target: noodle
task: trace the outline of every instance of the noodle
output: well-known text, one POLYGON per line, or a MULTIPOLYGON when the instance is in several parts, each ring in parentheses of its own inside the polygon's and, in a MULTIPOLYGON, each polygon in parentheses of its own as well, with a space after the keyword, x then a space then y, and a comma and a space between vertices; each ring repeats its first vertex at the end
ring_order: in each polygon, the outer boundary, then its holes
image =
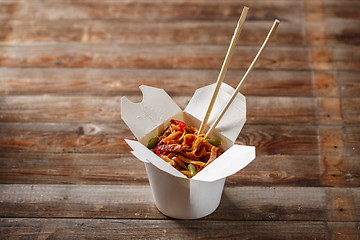
MULTIPOLYGON (((188 177, 191 178, 224 152, 219 146, 212 145, 208 139, 205 139, 205 134, 197 135, 198 129, 193 127, 189 127, 183 122, 176 120, 171 120, 168 128, 161 134, 153 138, 150 142, 152 142, 150 149, 165 161, 188 177)), ((216 139, 211 139, 216 141, 222 143, 216 139)))

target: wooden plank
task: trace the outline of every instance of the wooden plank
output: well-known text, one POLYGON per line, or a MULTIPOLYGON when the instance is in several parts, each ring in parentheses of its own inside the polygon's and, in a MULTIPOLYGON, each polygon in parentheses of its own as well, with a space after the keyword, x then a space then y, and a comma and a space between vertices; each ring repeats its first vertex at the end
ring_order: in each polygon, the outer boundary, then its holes
POLYGON ((358 2, 352 0, 339 2, 333 0, 321 1, 304 0, 304 15, 306 34, 306 41, 311 45, 323 46, 326 45, 334 46, 339 45, 357 45, 360 35, 358 28, 360 21, 359 16, 357 12, 356 7, 360 6, 358 2))
POLYGON ((262 187, 251 187, 229 188, 225 187, 220 206, 213 215, 214 218, 219 216, 222 219, 233 216, 237 218, 243 218, 254 220, 259 217, 263 220, 281 220, 284 214, 280 213, 283 209, 287 220, 298 220, 300 215, 300 219, 317 219, 340 220, 347 221, 351 218, 358 222, 359 217, 358 213, 359 204, 355 202, 359 195, 360 188, 330 188, 294 187, 290 188, 284 187, 270 187, 266 188, 262 187), (250 202, 257 204, 262 203, 258 206, 252 206, 251 210, 247 209, 247 205, 250 202), (285 201, 279 209, 278 197, 285 201), (249 192, 243 193, 246 188, 249 192), (305 206, 303 202, 307 202, 305 206), (277 202, 275 205, 273 201, 277 202))
POLYGON ((315 95, 320 96, 334 97, 338 96, 338 86, 336 77, 334 76, 334 72, 326 71, 314 71, 313 73, 314 85, 314 89, 316 93, 315 95))
POLYGON ((360 40, 360 30, 358 26, 359 26, 360 22, 360 18, 355 19, 357 20, 351 19, 330 19, 326 21, 325 22, 327 39, 326 40, 328 45, 330 45, 335 46, 340 44, 349 45, 358 45, 360 40))
POLYGON ((345 157, 346 161, 346 177, 347 185, 350 186, 355 187, 359 187, 360 185, 360 169, 359 156, 355 155, 351 156, 347 156, 345 157))
MULTIPOLYGON (((120 106, 121 96, 103 97, 105 96, 78 96, 74 97, 70 96, 60 96, 36 95, 34 96, 12 96, 0 97, 1 101, 5 103, 0 108, 1 114, 1 121, 12 122, 83 122, 106 123, 118 123, 121 121, 120 106)), ((141 101, 141 96, 135 99, 141 101)))
POLYGON ((311 68, 315 70, 333 70, 334 68, 334 56, 333 51, 334 51, 331 47, 331 49, 328 47, 322 46, 320 47, 315 47, 311 48, 311 68))
MULTIPOLYGON (((99 154, 69 153, 11 153, 3 152, 0 157, 0 183, 33 184, 108 184, 132 184, 137 185, 144 184, 148 184, 147 175, 143 163, 135 158, 128 152, 117 154, 99 154)), ((257 186, 322 186, 321 182, 324 177, 323 173, 319 170, 319 157, 310 155, 306 156, 290 155, 259 155, 251 164, 239 172, 227 178, 227 184, 230 186, 242 186, 240 185, 257 186)), ((350 167, 352 175, 347 175, 347 181, 352 183, 349 185, 352 186, 358 181, 359 174, 356 174, 356 169, 360 169, 360 165, 354 159, 350 167)), ((340 181, 336 179, 332 181, 332 185, 336 185, 340 181)), ((327 186, 331 186, 327 182, 327 186)))
POLYGON ((316 1, 308 0, 304 0, 304 12, 305 14, 304 19, 307 21, 311 21, 318 22, 335 19, 340 20, 345 19, 349 19, 355 20, 359 19, 358 11, 357 10, 360 6, 359 2, 356 0, 344 0, 340 2, 336 0, 316 1))
POLYGON ((356 97, 360 96, 360 83, 359 85, 360 72, 358 71, 338 71, 337 77, 339 84, 341 94, 342 98, 352 97, 356 97))
POLYGON ((355 98, 356 97, 352 98, 343 98, 342 101, 342 111, 345 123, 349 125, 358 125, 360 122, 360 99, 359 97, 355 98))
POLYGON ((21 3, 16 3, 12 1, 6 1, 2 0, 1 2, 0 0, 0 18, 3 19, 7 19, 13 16, 17 10, 18 6, 21 3))
MULTIPOLYGON (((220 20, 215 22, 205 21, 183 20, 179 21, 175 20, 163 22, 128 22, 108 20, 81 20, 77 19, 75 20, 0 20, 3 30, 0 34, 0 40, 4 42, 12 42, 16 43, 20 41, 28 43, 41 42, 81 42, 96 43, 107 42, 112 43, 116 42, 121 43, 185 43, 218 44, 229 44, 237 21, 224 21, 220 20)), ((359 42, 360 34, 358 27, 360 20, 348 19, 350 20, 338 19, 326 19, 322 21, 308 21, 306 29, 307 37, 307 41, 312 44, 318 45, 322 43, 333 46, 340 44, 345 45, 355 45, 359 42), (324 29, 322 34, 319 33, 319 24, 324 29)), ((302 31, 302 23, 282 22, 281 26, 272 40, 272 45, 302 45, 306 44, 302 31)), ((260 45, 270 26, 272 21, 250 21, 244 25, 243 33, 240 35, 239 42, 242 45, 260 45)))
POLYGON ((346 188, 337 188, 339 189, 332 188, 327 189, 328 207, 329 207, 328 216, 331 218, 341 219, 344 221, 350 221, 353 219, 357 219, 354 221, 359 221, 359 217, 360 217, 358 209, 360 206, 360 204, 357 199, 359 198, 360 188, 354 188, 355 192, 346 188))
POLYGON ((331 97, 332 98, 323 97, 325 98, 318 98, 318 107, 319 121, 319 125, 341 125, 343 122, 343 117, 342 113, 341 101, 339 98, 335 98, 331 97))
MULTIPOLYGON (((174 95, 178 93, 192 95, 196 89, 215 82, 220 70, 221 69, 208 70, 203 69, 199 70, 193 69, 95 69, 91 68, 86 70, 73 68, 62 69, 54 68, 45 69, 41 68, 1 68, 0 85, 1 83, 0 93, 8 95, 39 95, 43 94, 84 95, 122 95, 137 94, 141 93, 138 86, 142 84, 162 88, 170 94, 174 95)), ((301 97, 314 95, 313 90, 311 72, 306 70, 275 70, 271 69, 267 70, 255 69, 244 86, 241 91, 246 96, 252 95, 275 96, 296 96, 301 97)), ((229 70, 224 81, 235 88, 243 75, 245 74, 245 70, 229 70)), ((327 87, 323 87, 324 91, 328 90, 327 87)), ((328 78, 325 77, 324 84, 328 78)))
POLYGON ((348 174, 346 167, 345 151, 344 142, 344 135, 343 130, 340 122, 339 125, 330 126, 320 126, 320 147, 321 151, 320 156, 320 167, 322 174, 322 178, 321 180, 323 185, 332 186, 347 186, 348 181, 347 178, 351 181, 355 179, 356 181, 356 176, 352 176, 348 174))
POLYGON ((0 221, 0 227, 5 238, 24 238, 41 239, 45 238, 88 239, 96 239, 100 238, 113 239, 218 239, 266 239, 271 235, 273 239, 330 239, 336 239, 339 235, 347 239, 357 239, 357 234, 356 229, 359 223, 353 222, 286 221, 227 221, 226 224, 230 229, 224 229, 223 222, 204 220, 193 221, 187 220, 183 221, 163 220, 124 220, 120 219, 116 220, 110 219, 53 219, 47 218, 43 219, 35 218, 2 218, 0 221))
POLYGON ((339 156, 335 155, 326 155, 322 154, 320 162, 321 180, 321 185, 324 186, 345 187, 343 186, 355 187, 359 179, 357 175, 352 175, 347 168, 347 161, 343 155, 339 156))
POLYGON ((317 120, 316 111, 316 107, 317 107, 313 98, 306 98, 284 97, 268 97, 270 98, 262 97, 246 97, 247 103, 247 123, 254 124, 278 124, 284 123, 284 119, 286 119, 286 123, 300 123, 315 124, 317 120))
MULTIPOLYGON (((253 162, 237 173, 227 178, 226 183, 229 186, 271 186, 322 186, 321 180, 324 176, 319 167, 319 157, 314 155, 257 155, 253 162)), ((357 178, 354 176, 349 177, 349 181, 351 181, 352 177, 357 178)), ((334 186, 338 181, 333 181, 334 186)), ((355 166, 360 164, 354 163, 355 166)))
POLYGON ((354 223, 345 222, 341 223, 338 223, 328 222, 328 225, 330 232, 331 239, 359 239, 360 237, 360 231, 359 233, 360 226, 358 222, 354 223))
POLYGON ((28 184, 24 185, 13 184, 7 185, 2 184, 0 187, 2 201, 0 202, 2 208, 1 215, 3 217, 19 216, 24 217, 55 217, 92 218, 152 218, 163 219, 165 218, 157 209, 153 201, 151 193, 150 186, 120 185, 106 186, 108 185, 32 185, 28 184), (15 193, 15 191, 20 191, 22 196, 15 193), (26 205, 27 210, 21 207, 26 205))
POLYGON ((321 155, 326 156, 344 156, 345 151, 344 142, 344 133, 342 127, 343 126, 320 126, 319 132, 321 145, 321 155))
MULTIPOLYGON (((57 96, 41 95, 39 96, 12 96, 0 97, 2 104, 0 107, 1 122, 80 122, 105 123, 113 123, 120 122, 121 117, 120 112, 120 106, 121 96, 57 96)), ((277 124, 300 123, 315 124, 317 120, 316 113, 316 106, 314 98, 276 97, 247 97, 247 122, 251 124, 277 124)), ((176 96, 172 99, 184 110, 191 96, 176 96)), ((142 96, 129 96, 133 101, 138 102, 142 101, 142 96)))
POLYGON ((116 154, 98 154, 60 153, 56 154, 50 153, 9 153, 3 152, 0 157, 0 183, 33 184, 112 184, 116 185, 123 184, 147 185, 148 181, 146 171, 143 163, 132 156, 131 152, 116 154))
POLYGON ((325 9, 324 7, 325 15, 325 16, 329 18, 342 19, 359 19, 358 8, 359 10, 360 4, 358 1, 354 0, 346 0, 341 2, 334 0, 328 0, 323 4, 327 7, 325 9))
POLYGON ((192 221, 183 221, 179 222, 171 220, 152 220, 146 221, 140 220, 136 220, 88 219, 51 219, 47 218, 43 219, 35 218, 4 218, 0 220, 0 229, 4 229, 3 236, 13 238, 22 237, 42 239, 43 238, 90 239, 106 238, 107 239, 120 239, 118 238, 134 239, 237 239, 241 238, 246 239, 265 239, 272 235, 272 239, 330 239, 336 239, 340 236, 344 239, 357 239, 357 233, 358 223, 354 222, 333 222, 305 221, 301 222, 297 221, 228 221, 227 224, 231 230, 225 230, 221 221, 208 221, 204 220, 192 221))
POLYGON ((344 136, 344 143, 346 150, 346 156, 359 156, 360 154, 360 129, 358 125, 354 125, 356 126, 347 126, 345 127, 344 136))
MULTIPOLYGON (((10 43, 67 43, 77 42, 94 43, 182 43, 195 44, 211 44, 228 45, 235 29, 237 21, 205 21, 183 20, 176 20, 160 22, 144 22, 103 20, 45 20, 40 20, 0 20, 3 30, 0 34, 0 41, 10 43)), ((239 45, 252 45, 260 47, 273 21, 250 21, 245 24, 239 39, 239 45)), ((272 40, 272 45, 291 46, 304 44, 304 39, 302 33, 302 27, 301 23, 296 23, 284 22, 281 26, 272 40)))
MULTIPOLYGON (((311 19, 306 22, 306 42, 311 45, 322 46, 326 45, 329 46, 348 45, 352 45, 357 46, 360 39, 360 32, 358 26, 360 23, 360 18, 354 19, 327 19, 324 13, 320 13, 318 18, 314 20, 311 19)), ((326 6, 323 7, 326 8, 326 6)))
POLYGON ((340 47, 334 47, 333 52, 333 56, 334 66, 339 70, 351 70, 358 71, 360 68, 360 47, 358 46, 354 46, 352 47, 348 47, 344 48, 340 47))
POLYGON ((7 124, 0 124, 0 151, 7 152, 67 152, 110 153, 115 153, 128 152, 130 149, 125 142, 123 138, 134 138, 130 131, 124 124, 66 124, 42 124, 36 123, 24 124, 11 123, 7 124))
MULTIPOLYGON (((124 138, 134 139, 133 135, 124 124, 106 124, 44 123, 0 123, 0 151, 5 152, 52 152, 67 153, 71 152, 80 153, 122 153, 127 152, 131 149, 124 143, 124 138)), ((293 125, 254 125, 246 124, 243 129, 237 141, 238 144, 256 146, 257 154, 267 154, 272 155, 277 154, 300 155, 319 155, 319 149, 318 132, 315 126, 293 125)))
POLYGON ((360 61, 359 46, 339 46, 337 45, 330 48, 325 46, 311 48, 311 67, 315 70, 329 70, 334 69, 342 71, 346 70, 349 71, 358 71, 360 67, 360 61))
MULTIPOLYGON (((0 188, 2 193, 0 197, 2 210, 1 217, 51 217, 60 218, 64 217, 79 218, 112 218, 163 219, 167 218, 157 210, 153 202, 150 186, 122 185, 40 185, 2 184, 0 188)), ((296 187, 225 187, 219 209, 205 219, 230 220, 253 220, 257 221, 270 220, 288 220, 339 221, 348 221, 347 213, 355 221, 359 221, 359 205, 354 201, 360 197, 360 188, 330 188, 296 187)))
POLYGON ((312 155, 319 155, 318 129, 309 126, 300 125, 298 126, 287 126, 275 125, 271 126, 259 125, 245 125, 240 134, 237 143, 256 147, 257 154, 267 154, 271 155, 276 154, 303 155, 301 154, 312 155))
POLYGON ((264 1, 256 0, 240 2, 233 0, 222 1, 220 5, 218 1, 192 0, 178 0, 174 1, 170 0, 154 2, 150 4, 147 0, 125 1, 117 1, 107 0, 99 2, 90 0, 82 1, 72 1, 71 4, 64 0, 54 2, 49 0, 42 1, 36 0, 30 2, 21 0, 12 1, 2 0, 1 5, 5 7, 1 13, 0 18, 31 19, 44 19, 48 20, 71 19, 113 19, 138 21, 140 15, 142 19, 149 20, 188 19, 196 19, 200 20, 207 19, 238 19, 244 6, 247 5, 251 10, 248 15, 248 19, 271 20, 278 18, 289 21, 301 21, 301 2, 277 0, 273 1, 264 1), (29 13, 33 14, 30 18, 29 13))
MULTIPOLYGON (((167 44, 158 45, 142 44, 96 44, 74 43, 66 43, 62 44, 36 44, 22 45, 0 44, 0 66, 5 67, 81 67, 104 68, 184 68, 219 69, 223 62, 228 47, 217 45, 191 45, 185 44, 181 45, 167 44)), ((302 47, 278 47, 269 45, 262 55, 261 59, 257 63, 257 68, 298 69, 309 69, 309 56, 306 48, 302 47)), ((258 51, 259 47, 251 46, 238 46, 234 53, 229 69, 247 69, 258 51)))

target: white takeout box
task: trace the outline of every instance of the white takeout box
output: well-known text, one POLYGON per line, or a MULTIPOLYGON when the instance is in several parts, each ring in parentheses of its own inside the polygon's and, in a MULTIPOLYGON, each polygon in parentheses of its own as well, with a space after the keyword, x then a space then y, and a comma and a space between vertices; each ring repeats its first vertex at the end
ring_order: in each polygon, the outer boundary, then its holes
MULTIPOLYGON (((124 96, 121 100, 121 117, 138 140, 139 141, 125 140, 129 146, 133 149, 132 154, 140 160, 144 162, 152 191, 157 208, 164 214, 170 217, 181 219, 194 219, 204 217, 215 211, 220 202, 226 177, 237 172, 249 164, 255 157, 255 147, 238 145, 234 144, 246 120, 246 106, 245 97, 239 93, 217 126, 212 136, 222 139, 222 148, 226 151, 210 164, 190 179, 185 176, 151 151, 146 146, 151 138, 160 134, 168 127, 171 119, 184 121, 187 125, 199 128, 200 122, 205 116, 215 85, 215 83, 196 90, 193 96, 183 112, 166 92, 162 89, 142 85, 140 88, 143 95, 142 103, 133 103, 124 96)), ((210 126, 230 98, 234 89, 223 82, 221 87, 208 122, 210 126)))

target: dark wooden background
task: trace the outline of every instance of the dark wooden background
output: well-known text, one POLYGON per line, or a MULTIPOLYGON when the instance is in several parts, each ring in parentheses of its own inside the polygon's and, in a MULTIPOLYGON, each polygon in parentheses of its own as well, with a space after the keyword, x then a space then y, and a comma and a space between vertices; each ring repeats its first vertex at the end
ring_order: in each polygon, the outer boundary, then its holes
POLYGON ((0 0, 0 239, 117 239, 121 238, 142 239, 360 239, 360 234, 360 11, 360 1, 356 0, 170 0, 152 1, 78 0, 74 1, 58 0, 0 0), (245 4, 250 9, 225 81, 235 87, 258 50, 275 18, 281 19, 279 28, 241 92, 247 96, 247 121, 236 143, 256 146, 257 158, 246 168, 227 179, 220 206, 213 214, 200 220, 184 221, 170 219, 160 213, 154 205, 144 166, 130 154, 124 138, 135 138, 120 118, 120 97, 125 96, 135 101, 141 101, 140 84, 164 88, 183 109, 196 89, 215 82, 239 16, 245 4))

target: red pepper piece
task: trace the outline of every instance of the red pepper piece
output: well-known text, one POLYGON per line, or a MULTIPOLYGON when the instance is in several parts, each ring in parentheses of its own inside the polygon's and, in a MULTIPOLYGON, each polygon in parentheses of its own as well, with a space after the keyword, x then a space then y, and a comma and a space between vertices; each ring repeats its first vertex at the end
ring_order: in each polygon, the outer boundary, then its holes
POLYGON ((155 150, 155 154, 160 157, 161 157, 161 152, 157 150, 155 150))
POLYGON ((161 138, 156 146, 154 150, 155 154, 159 156, 160 158, 161 156, 162 151, 159 151, 158 148, 162 143, 163 138, 161 138))
POLYGON ((177 120, 171 120, 171 123, 175 124, 182 128, 186 127, 186 124, 184 122, 177 120))

